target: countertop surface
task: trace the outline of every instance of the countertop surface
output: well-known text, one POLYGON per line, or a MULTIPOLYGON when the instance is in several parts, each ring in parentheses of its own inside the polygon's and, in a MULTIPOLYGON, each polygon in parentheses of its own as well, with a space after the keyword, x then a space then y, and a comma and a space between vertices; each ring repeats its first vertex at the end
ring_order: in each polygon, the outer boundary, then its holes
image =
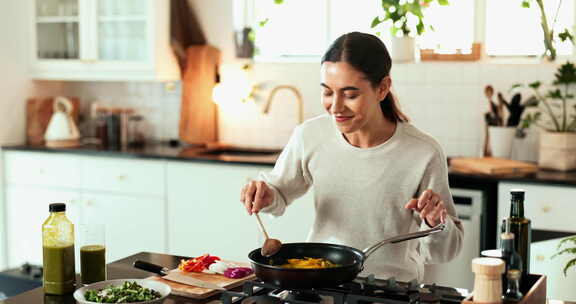
MULTIPOLYGON (((281 150, 245 148, 242 154, 237 152, 214 154, 209 152, 214 148, 209 149, 202 147, 183 147, 179 146, 173 147, 166 144, 154 144, 139 148, 116 150, 103 149, 97 146, 84 146, 77 148, 49 148, 42 146, 16 145, 3 146, 2 149, 8 151, 29 151, 51 153, 65 153, 78 155, 112 157, 140 159, 154 159, 178 161, 193 162, 200 162, 254 165, 266 165, 273 166, 281 150)), ((576 186, 576 171, 563 172, 557 171, 541 170, 533 174, 520 176, 491 175, 459 172, 451 169, 449 172, 451 179, 463 179, 472 182, 495 181, 501 181, 558 185, 576 186)))
MULTIPOLYGON (((132 265, 135 260, 142 260, 161 265, 171 268, 175 268, 183 257, 145 252, 139 253, 114 262, 107 265, 107 279, 128 279, 126 278, 139 279, 149 277, 150 273, 133 268, 132 265)), ((44 294, 42 287, 40 287, 7 299, 1 304, 26 304, 33 303, 56 304, 61 304, 76 303, 72 295, 61 296, 49 295, 44 294)), ((220 295, 216 295, 207 299, 199 300, 170 295, 164 302, 164 304, 183 304, 188 303, 209 304, 221 304, 220 295)), ((575 302, 560 301, 554 300, 548 300, 548 304, 576 304, 575 302)))

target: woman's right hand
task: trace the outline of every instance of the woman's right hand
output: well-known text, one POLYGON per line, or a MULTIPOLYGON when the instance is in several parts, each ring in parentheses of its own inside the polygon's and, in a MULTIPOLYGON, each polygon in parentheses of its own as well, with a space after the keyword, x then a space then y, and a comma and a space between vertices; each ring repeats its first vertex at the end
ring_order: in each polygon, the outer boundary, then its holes
POLYGON ((258 213, 262 209, 268 206, 273 202, 274 198, 274 192, 265 182, 261 181, 250 181, 241 189, 241 195, 240 200, 244 205, 249 215, 252 215, 252 213, 258 213))

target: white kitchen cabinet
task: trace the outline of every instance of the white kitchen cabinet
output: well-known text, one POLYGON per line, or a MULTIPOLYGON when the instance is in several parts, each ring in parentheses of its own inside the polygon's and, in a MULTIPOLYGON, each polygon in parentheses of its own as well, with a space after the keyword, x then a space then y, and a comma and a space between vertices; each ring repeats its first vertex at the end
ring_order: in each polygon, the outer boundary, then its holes
POLYGON ((525 216, 531 220, 532 229, 553 231, 572 232, 576 233, 576 221, 574 221, 573 211, 575 210, 574 198, 576 197, 576 187, 564 186, 541 185, 506 182, 499 183, 498 198, 498 223, 509 216, 510 208, 510 189, 520 188, 526 191, 525 197, 524 210, 525 216))
POLYGON ((8 267, 18 267, 26 262, 39 265, 42 264, 42 225, 49 215, 49 203, 62 202, 67 204, 66 216, 74 223, 78 223, 79 214, 78 210, 79 196, 78 192, 36 187, 14 185, 10 185, 5 188, 6 217, 8 260, 8 267))
POLYGON ((30 67, 32 78, 50 80, 131 81, 174 81, 179 79, 180 74, 178 66, 170 46, 170 1, 142 0, 31 0, 30 4, 30 67))
POLYGON ((567 271, 567 276, 564 276, 563 269, 567 262, 575 257, 568 255, 563 255, 552 258, 553 255, 558 252, 557 248, 561 239, 553 239, 540 242, 532 243, 531 250, 530 268, 532 273, 543 274, 547 276, 547 298, 568 301, 576 301, 576 273, 576 269, 573 268, 567 271))
POLYGON ((165 252, 165 211, 163 198, 143 196, 130 196, 95 193, 84 193, 82 195, 80 211, 81 217, 78 223, 83 224, 97 223, 105 225, 106 233, 107 261, 111 262, 142 251, 148 251, 160 253, 165 252))
POLYGON ((72 155, 30 152, 4 152, 4 156, 5 170, 4 175, 6 183, 12 185, 22 185, 74 189, 78 188, 80 184, 80 172, 79 168, 80 162, 79 158, 72 155))
MULTIPOLYGON (((168 227, 169 253, 187 256, 196 256, 207 252, 224 258, 239 261, 248 261, 247 255, 252 250, 261 246, 263 239, 255 218, 247 215, 246 210, 240 202, 240 191, 247 179, 257 177, 259 172, 271 170, 270 166, 235 165, 231 164, 213 164, 168 162, 167 167, 168 227)), ((305 241, 313 215, 313 204, 310 194, 293 203, 284 216, 277 219, 262 216, 272 237, 280 239, 284 242, 305 241)))
MULTIPOLYGON (((540 185, 509 182, 503 182, 499 184, 498 197, 498 213, 499 223, 505 218, 509 216, 510 206, 510 189, 519 188, 526 190, 524 208, 525 216, 530 219, 534 237, 534 230, 576 234, 576 225, 573 214, 576 207, 574 200, 576 196, 576 187, 564 186, 540 185)), ((547 275, 547 298, 563 300, 576 300, 576 271, 570 270, 566 278, 561 271, 568 260, 570 256, 562 256, 551 258, 558 250, 559 239, 531 243, 530 267, 531 273, 547 275)))

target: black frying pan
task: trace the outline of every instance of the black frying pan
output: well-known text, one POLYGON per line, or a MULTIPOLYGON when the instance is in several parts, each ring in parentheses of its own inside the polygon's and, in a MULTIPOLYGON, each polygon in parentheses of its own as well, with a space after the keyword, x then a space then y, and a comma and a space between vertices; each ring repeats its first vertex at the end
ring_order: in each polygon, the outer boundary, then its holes
POLYGON ((408 240, 427 236, 444 230, 445 225, 441 224, 431 229, 398 236, 381 241, 363 250, 341 245, 322 243, 292 243, 282 244, 280 251, 271 257, 262 257, 260 247, 250 252, 249 257, 256 276, 263 281, 274 284, 286 289, 312 288, 336 286, 354 280, 364 267, 364 263, 371 254, 385 244, 402 242, 408 240), (288 258, 305 258, 303 257, 324 258, 340 266, 321 269, 293 269, 283 268, 279 266, 286 263, 288 258))

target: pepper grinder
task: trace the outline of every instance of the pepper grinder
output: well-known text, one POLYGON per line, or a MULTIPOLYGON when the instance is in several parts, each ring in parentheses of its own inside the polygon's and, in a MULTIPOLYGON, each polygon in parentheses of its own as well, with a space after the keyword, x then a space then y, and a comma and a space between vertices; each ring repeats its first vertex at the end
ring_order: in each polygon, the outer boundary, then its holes
POLYGON ((505 264, 501 259, 493 258, 476 258, 472 260, 472 270, 475 274, 473 297, 473 302, 478 303, 501 303, 502 299, 502 274, 505 269, 505 264))

